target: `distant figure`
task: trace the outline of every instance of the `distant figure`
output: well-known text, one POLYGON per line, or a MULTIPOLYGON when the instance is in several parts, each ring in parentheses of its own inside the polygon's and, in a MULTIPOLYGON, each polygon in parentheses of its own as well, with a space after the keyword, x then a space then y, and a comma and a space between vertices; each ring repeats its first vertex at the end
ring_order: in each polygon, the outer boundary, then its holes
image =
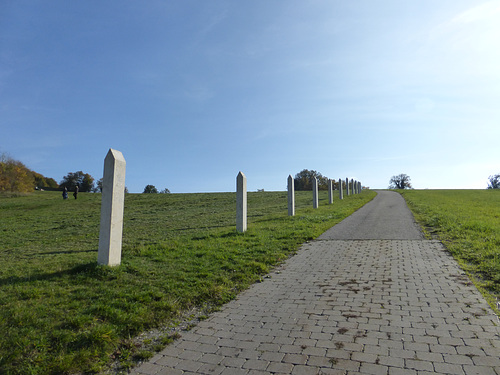
POLYGON ((77 198, 78 192, 79 191, 79 187, 77 185, 73 194, 74 197, 76 201, 77 198))
POLYGON ((63 199, 68 199, 68 192, 67 187, 64 187, 62 195, 63 197, 63 199))

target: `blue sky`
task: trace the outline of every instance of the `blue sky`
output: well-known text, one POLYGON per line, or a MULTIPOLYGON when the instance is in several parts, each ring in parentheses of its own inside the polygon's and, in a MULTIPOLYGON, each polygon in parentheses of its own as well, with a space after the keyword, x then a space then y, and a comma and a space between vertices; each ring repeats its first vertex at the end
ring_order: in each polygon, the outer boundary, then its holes
POLYGON ((126 184, 131 192, 142 192, 147 183, 174 193, 234 191, 238 172, 246 173, 249 190, 285 190, 287 176, 311 168, 332 179, 352 177, 373 188, 386 188, 392 175, 408 173, 415 188, 486 188, 489 175, 500 173, 500 1, 430 0, 409 1, 269 0, 235 1, 205 0, 133 1, 21 1, 7 0, 0 2, 0 151, 25 163, 31 169, 60 181, 66 173, 81 170, 99 179, 109 147, 122 151, 127 162, 126 184))

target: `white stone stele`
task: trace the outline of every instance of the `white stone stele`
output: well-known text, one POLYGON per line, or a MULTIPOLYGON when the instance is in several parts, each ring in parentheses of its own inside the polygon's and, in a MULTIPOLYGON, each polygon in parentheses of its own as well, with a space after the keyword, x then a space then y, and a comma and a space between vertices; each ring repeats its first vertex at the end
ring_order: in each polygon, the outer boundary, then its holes
POLYGON ((237 231, 241 233, 247 231, 247 180, 245 175, 240 171, 237 177, 237 204, 236 223, 236 227, 237 231))
POLYGON ((319 204, 318 195, 318 182, 316 177, 313 177, 312 181, 313 197, 313 208, 318 208, 319 204))
POLYGON ((333 204, 333 180, 329 179, 328 180, 328 190, 329 204, 333 204))
POLYGON ((338 183, 339 187, 338 185, 339 193, 339 199, 342 200, 343 200, 343 183, 342 179, 339 179, 338 183))
POLYGON ((294 184, 294 180, 291 174, 289 176, 287 180, 288 196, 288 216, 294 216, 295 214, 295 199, 294 184))
POLYGON ((115 266, 120 265, 121 260, 123 225, 125 181, 126 162, 121 152, 116 150, 110 149, 104 161, 103 186, 102 194, 101 211, 100 231, 99 240, 98 257, 97 262, 101 265, 115 266))
POLYGON ((349 180, 350 179, 346 178, 346 195, 348 196, 350 195, 349 186, 349 180))
POLYGON ((353 196, 354 194, 354 181, 355 180, 351 179, 351 192, 353 196))

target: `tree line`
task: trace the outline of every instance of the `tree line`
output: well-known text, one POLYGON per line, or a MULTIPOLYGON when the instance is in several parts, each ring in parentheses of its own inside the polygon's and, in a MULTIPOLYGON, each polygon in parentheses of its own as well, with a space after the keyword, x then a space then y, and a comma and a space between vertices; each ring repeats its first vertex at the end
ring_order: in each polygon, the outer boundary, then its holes
MULTIPOLYGON (((103 186, 103 179, 96 180, 89 174, 82 171, 70 172, 58 183, 52 178, 48 178, 39 173, 31 170, 21 162, 10 157, 5 154, 0 154, 0 193, 28 193, 34 190, 40 190, 44 189, 53 190, 62 190, 65 188, 69 191, 75 191, 77 185, 79 192, 102 192, 103 186)), ((161 193, 166 194, 171 192, 166 188, 160 191, 153 185, 147 185, 142 193, 161 193)), ((129 193, 126 187, 124 192, 129 193)))
MULTIPOLYGON (((79 192, 102 192, 103 184, 103 179, 96 180, 89 174, 82 171, 70 172, 58 183, 52 178, 45 177, 41 174, 31 170, 21 162, 12 158, 5 154, 0 154, 0 193, 28 193, 34 190, 40 190, 44 189, 51 190, 62 190, 65 188, 69 191, 74 191, 78 185, 79 192)), ((170 193, 169 189, 166 188, 160 191, 153 185, 147 185, 142 193, 170 193)), ((126 187, 124 192, 129 193, 126 187)))
POLYGON ((31 170, 21 162, 10 157, 3 153, 0 157, 0 192, 13 192, 24 193, 31 192, 36 189, 40 189, 49 188, 54 189, 58 188, 58 184, 54 179, 46 177, 38 173, 31 170))
MULTIPOLYGON (((77 185, 80 192, 102 192, 102 178, 97 181, 89 174, 82 171, 71 172, 64 176, 59 184, 52 178, 48 178, 36 172, 31 170, 21 162, 13 159, 5 154, 0 154, 0 193, 9 192, 17 192, 24 193, 31 192, 36 189, 62 189, 65 187, 70 191, 74 191, 77 185)), ((329 178, 314 170, 304 169, 294 176, 294 189, 297 191, 311 191, 313 178, 318 179, 318 190, 327 190, 329 178)), ((405 174, 401 174, 391 177, 389 189, 412 189, 411 181, 409 176, 405 174)), ((500 189, 500 174, 489 176, 488 189, 500 189)), ((143 193, 170 193, 169 189, 166 188, 160 191, 153 185, 148 184, 144 189, 143 193)), ((333 188, 338 189, 338 179, 333 182, 333 188)))

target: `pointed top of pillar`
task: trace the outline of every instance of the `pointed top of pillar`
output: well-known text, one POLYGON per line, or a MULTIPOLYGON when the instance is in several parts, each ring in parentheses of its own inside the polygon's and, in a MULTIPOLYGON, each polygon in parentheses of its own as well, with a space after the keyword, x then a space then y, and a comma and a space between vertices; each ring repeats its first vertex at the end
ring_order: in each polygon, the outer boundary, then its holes
POLYGON ((111 157, 115 160, 117 160, 125 162, 124 156, 123 155, 120 151, 110 148, 107 154, 106 159, 109 157, 111 157))

